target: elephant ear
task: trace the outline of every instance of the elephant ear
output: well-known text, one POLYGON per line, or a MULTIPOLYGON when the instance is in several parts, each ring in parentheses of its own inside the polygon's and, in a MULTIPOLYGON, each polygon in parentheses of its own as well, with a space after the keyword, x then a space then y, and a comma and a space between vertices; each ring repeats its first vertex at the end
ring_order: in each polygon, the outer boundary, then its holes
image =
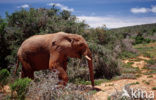
POLYGON ((73 39, 72 39, 68 37, 64 37, 64 38, 53 41, 52 42, 52 46, 56 46, 56 48, 64 49, 71 48, 72 47, 73 39))

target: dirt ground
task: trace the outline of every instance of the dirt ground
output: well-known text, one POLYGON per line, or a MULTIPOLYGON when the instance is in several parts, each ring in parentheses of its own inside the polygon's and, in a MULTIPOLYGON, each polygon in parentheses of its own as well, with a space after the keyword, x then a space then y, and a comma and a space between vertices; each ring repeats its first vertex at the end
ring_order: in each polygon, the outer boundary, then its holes
MULTIPOLYGON (((126 84, 135 83, 137 82, 139 84, 132 85, 131 88, 133 88, 149 91, 154 91, 155 95, 155 99, 153 100, 156 100, 156 90, 152 90, 152 87, 156 87, 156 74, 149 74, 153 76, 154 77, 147 77, 150 75, 144 75, 143 73, 147 71, 146 69, 143 69, 146 64, 145 60, 149 60, 149 58, 141 56, 136 57, 138 58, 133 58, 133 59, 137 59, 139 58, 141 60, 137 61, 133 61, 133 62, 132 66, 135 67, 139 67, 139 69, 140 69, 142 73, 140 77, 135 79, 124 79, 108 82, 100 84, 102 85, 97 86, 95 87, 102 90, 100 91, 95 94, 94 95, 94 99, 97 100, 106 100, 109 98, 107 97, 111 95, 111 94, 116 92, 116 90, 119 91, 121 91, 126 84)), ((122 62, 126 63, 130 62, 132 59, 127 59, 129 60, 125 60, 122 62)))

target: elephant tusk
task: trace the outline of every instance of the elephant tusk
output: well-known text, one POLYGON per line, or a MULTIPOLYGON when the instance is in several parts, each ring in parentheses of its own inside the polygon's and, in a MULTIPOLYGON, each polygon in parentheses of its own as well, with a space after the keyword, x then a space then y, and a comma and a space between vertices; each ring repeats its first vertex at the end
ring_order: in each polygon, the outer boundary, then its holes
POLYGON ((87 60, 91 60, 91 58, 86 55, 85 57, 87 60))

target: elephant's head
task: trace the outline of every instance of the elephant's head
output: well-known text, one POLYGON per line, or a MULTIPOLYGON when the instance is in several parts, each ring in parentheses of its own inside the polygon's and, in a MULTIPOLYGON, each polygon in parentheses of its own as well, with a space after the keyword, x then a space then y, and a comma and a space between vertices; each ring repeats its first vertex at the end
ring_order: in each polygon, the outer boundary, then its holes
POLYGON ((92 55, 90 50, 85 40, 82 36, 74 34, 63 34, 59 36, 60 40, 59 39, 59 44, 58 44, 64 56, 68 57, 77 58, 81 58, 83 56, 87 59, 88 63, 89 70, 90 76, 92 87, 94 87, 94 81, 93 68, 92 59, 92 55))

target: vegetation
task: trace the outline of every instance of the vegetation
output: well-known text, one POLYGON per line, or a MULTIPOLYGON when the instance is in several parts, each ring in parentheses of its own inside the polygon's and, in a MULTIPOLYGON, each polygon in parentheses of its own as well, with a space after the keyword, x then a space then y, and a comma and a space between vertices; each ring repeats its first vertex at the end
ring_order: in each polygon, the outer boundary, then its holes
POLYGON ((153 87, 152 90, 156 90, 156 87, 153 87))
POLYGON ((145 38, 141 35, 143 34, 138 34, 135 38, 135 43, 134 44, 149 43, 151 42, 151 39, 147 38, 145 38))
POLYGON ((156 64, 156 60, 152 59, 150 60, 145 61, 148 63, 146 64, 152 65, 156 64))
POLYGON ((19 79, 14 82, 15 83, 10 84, 11 92, 12 96, 11 94, 11 98, 16 98, 13 94, 15 93, 13 92, 17 92, 17 97, 18 99, 23 100, 24 100, 28 87, 28 86, 31 81, 31 79, 27 78, 23 78, 25 79, 19 79))
POLYGON ((140 36, 144 38, 145 40, 146 38, 151 40, 154 41, 156 40, 156 31, 155 27, 156 29, 156 25, 154 22, 153 24, 139 25, 126 27, 115 29, 110 30, 110 31, 123 34, 125 36, 123 37, 132 38, 130 37, 135 38, 137 37, 135 36, 140 36))
POLYGON ((138 50, 140 53, 141 54, 142 54, 146 57, 152 58, 155 59, 156 59, 155 56, 156 58, 156 42, 152 43, 146 44, 139 44, 134 46, 134 48, 138 50), (155 58, 153 58, 153 57, 154 57, 155 58))
POLYGON ((140 83, 138 82, 134 82, 134 83, 129 84, 131 85, 136 85, 140 83))
POLYGON ((35 74, 35 78, 36 82, 32 81, 29 87, 29 91, 27 93, 27 97, 28 95, 29 99, 34 100, 38 99, 41 100, 52 100, 50 99, 59 100, 89 100, 90 96, 90 94, 85 92, 83 92, 87 89, 89 89, 89 87, 85 86, 79 86, 72 84, 71 83, 66 86, 67 87, 56 86, 57 82, 59 82, 58 77, 58 73, 57 71, 55 72, 44 71, 44 72, 40 71, 36 73, 35 74), (49 74, 45 74, 45 72, 48 73, 49 74))
POLYGON ((142 80, 142 82, 148 85, 150 85, 150 82, 145 80, 142 80))
POLYGON ((9 64, 9 60, 6 60, 7 57, 10 53, 9 45, 8 40, 6 36, 7 33, 5 29, 7 27, 7 23, 2 19, 1 18, 0 16, 0 55, 1 53, 0 61, 1 61, 0 65, 0 69, 4 68, 8 68, 7 67, 9 64))
POLYGON ((8 83, 8 78, 10 75, 9 71, 7 69, 3 69, 1 70, 0 71, 0 88, 4 88, 2 87, 8 83))
POLYGON ((154 76, 151 75, 147 76, 147 78, 154 78, 152 77, 154 76))

